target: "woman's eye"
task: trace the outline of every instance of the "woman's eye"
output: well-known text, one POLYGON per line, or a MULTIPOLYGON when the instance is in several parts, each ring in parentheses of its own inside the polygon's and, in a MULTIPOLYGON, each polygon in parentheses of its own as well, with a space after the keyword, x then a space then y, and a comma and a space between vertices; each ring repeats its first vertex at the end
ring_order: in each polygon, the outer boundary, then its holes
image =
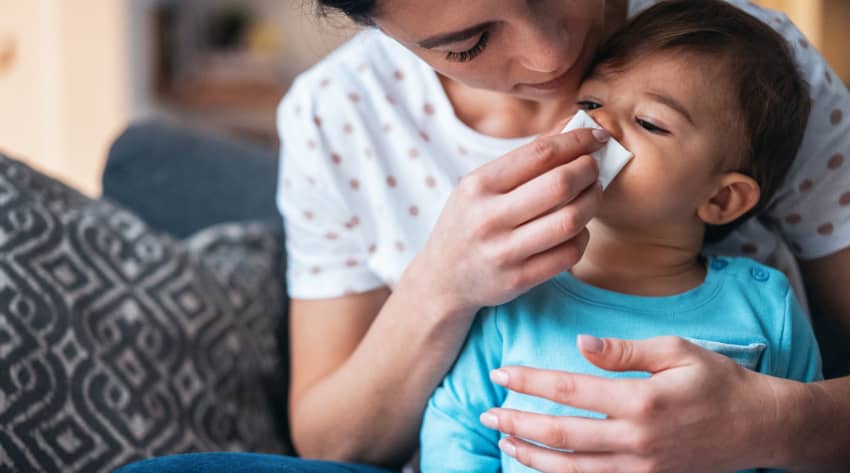
POLYGON ((484 31, 481 35, 477 43, 471 48, 465 51, 457 52, 446 52, 446 59, 455 62, 466 62, 470 61, 479 55, 487 46, 489 39, 489 31, 484 31))
POLYGON ((577 105, 580 109, 588 111, 597 109, 602 107, 602 105, 596 102, 595 102, 588 100, 577 101, 577 105))
POLYGON ((636 121, 641 127, 652 133, 663 135, 668 135, 671 133, 667 130, 653 124, 643 119, 637 118, 636 121))

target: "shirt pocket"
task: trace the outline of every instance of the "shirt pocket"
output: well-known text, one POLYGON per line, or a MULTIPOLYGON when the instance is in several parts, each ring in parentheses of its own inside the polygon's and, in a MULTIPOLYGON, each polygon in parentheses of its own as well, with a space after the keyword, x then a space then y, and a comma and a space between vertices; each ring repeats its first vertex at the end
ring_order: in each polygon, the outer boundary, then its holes
POLYGON ((685 337, 686 340, 710 351, 721 354, 730 358, 742 367, 752 370, 756 370, 759 365, 762 355, 766 347, 765 343, 756 342, 746 345, 732 344, 708 340, 685 337))

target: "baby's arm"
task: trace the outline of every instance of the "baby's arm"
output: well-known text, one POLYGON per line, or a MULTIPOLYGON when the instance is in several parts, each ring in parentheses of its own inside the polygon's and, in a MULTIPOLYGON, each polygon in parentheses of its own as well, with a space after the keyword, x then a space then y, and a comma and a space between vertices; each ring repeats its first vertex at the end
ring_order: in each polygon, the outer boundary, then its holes
POLYGON ((479 312, 463 348, 453 367, 431 397, 426 408, 421 434, 421 469, 423 473, 434 472, 500 472, 501 456, 498 446, 500 432, 484 427, 479 420, 480 414, 492 407, 501 405, 506 393, 505 389, 492 383, 489 378, 490 370, 498 368, 501 362, 502 338, 496 326, 496 308, 485 308, 479 312))

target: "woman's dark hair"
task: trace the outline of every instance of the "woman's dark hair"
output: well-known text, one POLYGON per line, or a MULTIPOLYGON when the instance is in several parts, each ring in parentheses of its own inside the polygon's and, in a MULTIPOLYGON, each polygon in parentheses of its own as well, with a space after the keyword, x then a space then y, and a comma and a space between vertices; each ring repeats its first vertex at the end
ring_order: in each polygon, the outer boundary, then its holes
POLYGON ((370 26, 374 24, 372 20, 376 9, 377 0, 319 0, 319 10, 322 15, 327 15, 329 11, 335 10, 344 14, 357 23, 363 25, 370 26))
POLYGON ((732 81, 742 120, 743 135, 746 141, 741 172, 755 179, 761 187, 761 198, 755 208, 734 222, 720 226, 708 226, 705 240, 710 243, 723 238, 745 219, 764 210, 783 182, 801 144, 811 108, 808 88, 798 70, 791 51, 784 38, 764 23, 737 8, 719 0, 673 0, 660 3, 637 16, 603 45, 595 58, 594 67, 621 69, 636 59, 660 52, 681 52, 702 54, 720 59, 732 81))

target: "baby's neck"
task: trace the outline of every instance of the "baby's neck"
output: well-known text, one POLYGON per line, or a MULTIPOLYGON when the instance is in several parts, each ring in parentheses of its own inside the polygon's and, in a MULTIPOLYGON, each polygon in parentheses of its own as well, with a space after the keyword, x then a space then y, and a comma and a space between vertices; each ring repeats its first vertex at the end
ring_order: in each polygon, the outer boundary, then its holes
POLYGON ((668 296, 683 293, 704 283, 706 270, 700 258, 701 244, 701 239, 678 235, 676 229, 665 229, 670 236, 662 238, 655 234, 642 234, 631 229, 627 230, 614 228, 593 220, 589 226, 591 237, 584 256, 570 271, 575 277, 593 286, 621 293, 646 296, 668 296))

